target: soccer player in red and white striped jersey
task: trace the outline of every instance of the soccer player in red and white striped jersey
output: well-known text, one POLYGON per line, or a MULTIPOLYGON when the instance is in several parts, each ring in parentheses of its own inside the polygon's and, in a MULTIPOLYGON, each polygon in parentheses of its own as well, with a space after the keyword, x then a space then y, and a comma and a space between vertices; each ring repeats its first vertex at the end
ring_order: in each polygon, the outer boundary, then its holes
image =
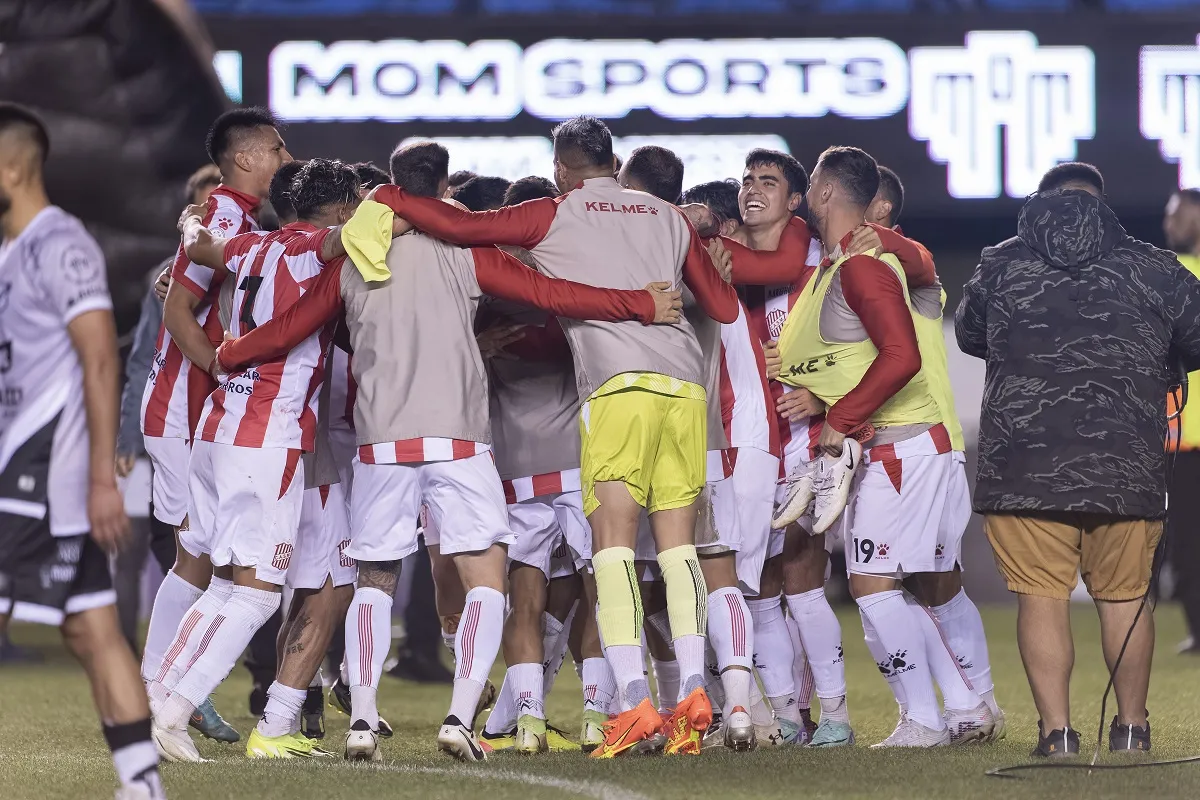
MULTIPOLYGON (((285 357, 225 378, 205 403, 193 448, 190 473, 190 527, 180 542, 195 557, 207 552, 215 567, 232 566, 234 585, 231 594, 204 633, 188 667, 171 688, 172 693, 156 715, 160 740, 182 745, 191 711, 223 680, 250 639, 280 605, 280 591, 292 560, 304 482, 301 452, 314 449, 317 396, 323 377, 325 350, 333 333, 331 325, 309 337, 285 357)), ((297 302, 325 266, 344 255, 336 225, 347 220, 359 203, 358 181, 353 169, 337 161, 315 159, 306 163, 294 180, 290 196, 299 220, 263 237, 245 234, 226 239, 215 236, 194 216, 184 224, 185 251, 195 263, 236 272, 231 328, 237 334, 270 320, 297 302)), ((312 672, 285 684, 277 679, 270 689, 266 714, 248 743, 247 754, 266 758, 311 753, 312 745, 289 730, 303 702, 312 672)), ((313 652, 322 652, 335 623, 332 614, 314 622, 325 632, 326 643, 315 642, 313 652)), ((279 678, 295 672, 281 663, 279 678)))
MULTIPOLYGON (((141 424, 146 450, 153 464, 153 494, 156 517, 178 529, 186 518, 188 502, 187 479, 190 442, 202 404, 214 385, 205 368, 215 345, 220 343, 221 331, 216 308, 224 271, 217 272, 191 262, 180 247, 172 269, 172 287, 165 302, 154 358, 143 396, 141 424)), ((208 154, 223 176, 223 182, 211 193, 205 205, 204 224, 226 236, 258 230, 257 209, 279 167, 291 159, 268 111, 249 107, 224 113, 212 124, 206 143, 208 154)), ((154 708, 165 698, 164 682, 173 666, 189 658, 182 624, 193 605, 201 615, 214 613, 228 597, 231 586, 227 569, 214 580, 208 557, 196 559, 179 547, 176 562, 160 586, 153 606, 142 669, 154 708)))

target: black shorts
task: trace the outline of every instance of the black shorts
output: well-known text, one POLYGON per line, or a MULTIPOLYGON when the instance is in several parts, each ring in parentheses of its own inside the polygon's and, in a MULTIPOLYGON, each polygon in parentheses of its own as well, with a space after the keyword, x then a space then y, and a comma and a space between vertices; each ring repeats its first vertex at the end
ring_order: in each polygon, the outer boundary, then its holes
POLYGON ((9 613, 14 620, 59 626, 67 615, 114 604, 116 600, 106 555, 88 535, 51 537, 48 519, 37 519, 0 512, 0 614, 9 613))

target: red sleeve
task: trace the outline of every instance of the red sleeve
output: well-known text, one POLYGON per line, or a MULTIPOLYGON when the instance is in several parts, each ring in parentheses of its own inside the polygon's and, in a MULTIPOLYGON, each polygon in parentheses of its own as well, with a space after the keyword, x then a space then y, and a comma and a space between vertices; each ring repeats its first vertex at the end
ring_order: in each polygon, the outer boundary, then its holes
POLYGON ((756 251, 732 240, 723 239, 723 244, 731 252, 733 265, 732 283, 743 285, 784 285, 800 281, 811 268, 806 263, 811 236, 804 221, 793 217, 782 233, 777 249, 773 251, 756 251))
MULTIPOLYGON (((285 248, 285 253, 290 256, 295 256, 310 253, 314 254, 319 263, 323 266, 327 263, 322 258, 322 252, 324 241, 333 229, 326 227, 316 231, 308 232, 304 235, 291 240, 285 248)), ((228 252, 228 244, 226 247, 228 252)))
POLYGON ((283 357, 306 338, 337 318, 343 308, 340 287, 341 271, 345 264, 344 260, 325 268, 304 295, 281 315, 230 342, 224 343, 218 348, 217 355, 220 366, 232 373, 253 364, 263 363, 283 357))
POLYGON ((492 211, 471 212, 462 210, 438 199, 415 196, 391 184, 377 189, 374 199, 392 209, 394 213, 429 235, 448 242, 463 245, 513 245, 531 249, 544 239, 556 214, 558 201, 550 198, 540 198, 492 211))
POLYGON ((898 231, 874 224, 868 223, 879 235, 884 251, 896 255, 906 276, 906 282, 910 288, 915 288, 933 285, 937 279, 935 265, 931 254, 923 245, 902 235, 898 231))
POLYGON ((471 252, 474 258, 477 279, 482 291, 495 297, 536 307, 554 314, 572 318, 611 321, 640 320, 644 325, 652 324, 655 316, 654 303, 648 291, 603 289, 569 281, 549 278, 527 267, 517 259, 496 248, 473 248, 471 252))
POLYGON ((878 260, 865 255, 857 255, 847 260, 839 270, 842 292, 850 309, 858 316, 870 339, 878 351, 878 355, 857 386, 829 409, 826 420, 837 432, 848 434, 865 424, 881 405, 903 388, 921 369, 921 358, 911 313, 898 278, 889 266, 878 260))
POLYGON ((679 212, 684 220, 690 235, 689 249, 683 265, 683 279, 704 312, 714 320, 721 323, 733 323, 737 318, 741 307, 735 288, 723 279, 712 262, 711 258, 691 224, 683 214, 679 212))
POLYGON ((523 360, 536 361, 557 362, 571 359, 571 351, 563 330, 557 318, 551 318, 542 326, 526 326, 523 338, 508 346, 505 350, 523 360))

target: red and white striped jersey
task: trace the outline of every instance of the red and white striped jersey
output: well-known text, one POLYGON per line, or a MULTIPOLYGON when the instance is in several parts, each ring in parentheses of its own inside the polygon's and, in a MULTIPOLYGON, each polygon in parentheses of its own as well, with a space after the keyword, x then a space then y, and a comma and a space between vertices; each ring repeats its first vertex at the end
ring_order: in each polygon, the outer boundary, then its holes
MULTIPOLYGON (((189 382, 199 382, 204 386, 192 386, 193 402, 201 402, 213 384, 206 371, 207 364, 191 369, 191 364, 171 338, 164 324, 160 325, 155 352, 142 400, 141 429, 145 436, 193 439, 189 421, 189 382)), ((195 308, 195 320, 204 329, 215 346, 221 342, 223 334, 216 308, 221 284, 226 274, 190 262, 180 245, 172 270, 172 279, 202 300, 195 308)), ((227 237, 259 230, 258 225, 252 215, 260 199, 222 185, 214 189, 208 200, 204 223, 213 232, 227 237)))
POLYGON ((491 452, 491 446, 485 443, 441 437, 421 437, 399 441, 359 445, 358 456, 362 464, 403 464, 459 460, 481 454, 491 452))
POLYGON ((722 409, 722 422, 731 448, 750 447, 779 456, 779 439, 773 401, 770 397, 766 375, 765 359, 761 341, 750 328, 747 309, 742 304, 737 319, 721 326, 720 398, 722 409))
POLYGON ((330 383, 329 428, 333 431, 354 432, 354 406, 358 387, 353 379, 351 355, 335 345, 331 350, 330 362, 325 377, 330 383))
MULTIPOLYGON (((761 343, 778 339, 788 315, 802 292, 807 280, 795 284, 780 286, 745 286, 749 328, 761 343)), ((787 420, 780 416, 774 410, 779 398, 793 389, 774 380, 768 383, 770 395, 769 402, 776 421, 780 446, 784 454, 795 455, 810 461, 823 424, 823 415, 803 419, 787 420)), ((811 266, 818 266, 821 260, 820 242, 814 238, 810 243, 805 263, 811 266)), ((781 476, 784 472, 786 458, 780 461, 781 476)))
MULTIPOLYGON (((314 450, 319 393, 324 376, 325 356, 335 326, 327 324, 281 357, 229 376, 208 397, 197 429, 201 440, 247 447, 298 448, 308 452, 314 450)), ((225 246, 226 265, 236 273, 230 329, 238 337, 286 311, 305 293, 326 265, 320 258, 321 247, 331 228, 319 229, 299 221, 264 236, 243 235, 232 238, 225 246)))
POLYGON ((580 469, 576 468, 502 481, 507 503, 512 504, 521 502, 545 495, 560 494, 564 492, 581 491, 581 482, 580 469))

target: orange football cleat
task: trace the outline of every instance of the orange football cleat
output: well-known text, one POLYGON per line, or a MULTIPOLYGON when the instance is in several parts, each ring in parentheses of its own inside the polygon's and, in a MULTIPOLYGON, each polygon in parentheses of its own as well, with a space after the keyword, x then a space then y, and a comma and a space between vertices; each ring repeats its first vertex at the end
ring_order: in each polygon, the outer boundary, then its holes
POLYGON ((669 755, 679 754, 692 755, 699 755, 701 751, 701 741, 702 735, 712 722, 712 705, 704 689, 697 687, 683 701, 679 703, 667 724, 668 739, 664 752, 669 755))
POLYGON ((649 699, 645 699, 635 708, 610 718, 603 726, 604 742, 589 754, 591 758, 613 758, 629 750, 650 736, 662 726, 662 719, 649 699))

